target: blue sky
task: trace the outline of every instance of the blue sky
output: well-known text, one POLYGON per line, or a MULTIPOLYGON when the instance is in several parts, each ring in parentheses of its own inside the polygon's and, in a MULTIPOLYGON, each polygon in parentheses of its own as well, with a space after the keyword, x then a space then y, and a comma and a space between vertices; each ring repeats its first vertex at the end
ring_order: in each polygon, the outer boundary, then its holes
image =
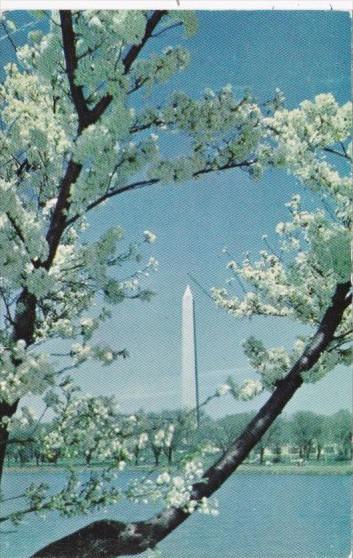
MULTIPOLYGON (((113 308, 113 319, 104 325, 99 337, 120 349, 127 347, 131 356, 104 369, 87 364, 77 375, 80 384, 92 394, 115 393, 124 411, 133 411, 141 407, 150 410, 178 407, 180 400, 180 378, 181 298, 191 272, 206 289, 212 286, 222 286, 228 275, 225 269, 226 259, 220 253, 225 244, 238 258, 248 249, 255 255, 262 246, 261 236, 266 232, 271 242, 275 225, 287 217, 285 205, 294 192, 300 192, 310 207, 319 203, 312 194, 305 192, 295 179, 280 171, 267 173, 263 180, 254 183, 241 171, 227 171, 192 183, 170 186, 159 186, 122 195, 95 212, 90 219, 92 228, 101 233, 106 227, 120 224, 125 229, 127 241, 139 239, 145 229, 153 230, 158 235, 158 242, 147 250, 160 261, 160 270, 145 282, 157 293, 151 303, 128 302, 113 308)), ((216 89, 230 82, 238 95, 246 88, 250 88, 259 101, 270 99, 276 87, 284 91, 289 108, 322 92, 333 92, 340 103, 350 99, 350 19, 348 14, 335 12, 205 12, 199 12, 199 33, 190 39, 181 38, 179 29, 163 35, 152 44, 154 49, 178 42, 190 49, 191 65, 151 97, 139 101, 151 103, 162 101, 174 90, 183 90, 198 97, 206 86, 216 89)), ((241 349, 241 341, 251 334, 263 339, 268 346, 291 345, 299 328, 288 321, 271 319, 236 320, 218 309, 197 287, 193 287, 196 306, 197 333, 201 395, 206 396, 222 383, 230 372, 239 380, 252 375, 241 349)), ((288 413, 302 408, 324 413, 351 406, 351 385, 350 370, 339 367, 317 385, 305 385, 287 407, 288 413)), ((210 406, 209 411, 216 415, 243 411, 258 407, 263 397, 248 403, 236 402, 230 398, 223 398, 210 406)), ((171 149, 178 149, 179 138, 174 137, 171 149)))

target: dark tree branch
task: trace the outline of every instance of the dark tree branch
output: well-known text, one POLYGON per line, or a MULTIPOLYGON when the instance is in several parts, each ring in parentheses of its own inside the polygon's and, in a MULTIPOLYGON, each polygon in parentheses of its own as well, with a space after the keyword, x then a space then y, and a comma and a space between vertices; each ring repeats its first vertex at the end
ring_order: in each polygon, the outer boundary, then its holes
POLYGON ((49 248, 49 253, 46 261, 43 266, 47 269, 49 269, 53 261, 65 227, 66 215, 70 205, 70 195, 71 187, 78 179, 82 169, 82 165, 71 160, 68 164, 64 177, 62 181, 56 205, 52 216, 51 221, 46 238, 49 248))
POLYGON ((167 10, 159 10, 153 12, 146 25, 145 33, 140 43, 132 46, 124 57, 123 59, 124 71, 126 75, 129 72, 133 64, 144 47, 146 43, 152 35, 159 23, 162 19, 168 12, 167 10))
POLYGON ((13 40, 9 31, 6 24, 5 24, 3 20, 1 23, 1 27, 2 27, 5 33, 7 38, 15 53, 16 56, 17 54, 17 46, 13 40))
POLYGON ((26 244, 25 239, 20 227, 12 217, 10 213, 6 211, 6 215, 14 230, 17 236, 21 242, 27 253, 28 253, 28 250, 26 244))
MULTIPOLYGON (((268 429, 303 382, 301 374, 313 367, 330 343, 347 307, 351 304, 350 282, 338 284, 329 307, 326 311, 315 334, 300 357, 283 380, 279 382, 275 390, 268 400, 238 438, 231 445, 223 456, 204 473, 204 482, 193 484, 192 500, 198 501, 203 497, 209 497, 224 483, 243 461, 268 429)), ((191 515, 179 508, 170 508, 164 510, 149 520, 129 523, 111 520, 96 521, 63 538, 51 543, 34 554, 31 558, 93 558, 115 558, 119 556, 140 554, 149 548, 153 548, 191 515)))
POLYGON ((36 299, 34 295, 25 287, 19 296, 16 303, 15 320, 12 336, 13 341, 15 342, 21 339, 25 341, 28 346, 33 342, 33 336, 35 320, 36 299))
POLYGON ((170 25, 151 35, 152 38, 156 38, 164 33, 169 31, 174 28, 177 28, 183 26, 183 24, 181 21, 170 25))
MULTIPOLYGON (((129 90, 127 94, 130 95, 135 92, 139 90, 148 80, 148 78, 143 78, 145 79, 138 79, 133 87, 129 90)), ((132 132, 133 133, 137 131, 136 129, 133 129, 132 132)))
POLYGON ((76 38, 73 27, 72 16, 72 12, 68 10, 60 10, 60 18, 62 34, 64 55, 65 57, 66 68, 72 99, 78 116, 79 124, 79 133, 90 124, 90 119, 89 110, 86 103, 83 92, 83 86, 75 84, 75 75, 78 65, 78 60, 75 43, 76 43, 76 38))
POLYGON ((342 152, 341 152, 329 147, 324 148, 323 150, 326 152, 336 155, 345 159, 349 161, 352 161, 352 159, 348 154, 344 146, 341 141, 342 152))
MULTIPOLYGON (((151 36, 161 20, 168 12, 164 10, 153 12, 147 23, 145 30, 145 34, 138 45, 133 45, 128 51, 123 59, 124 73, 127 74, 130 70, 132 65, 135 61, 148 40, 151 36)), ((99 118, 110 104, 113 98, 109 93, 101 98, 96 105, 90 112, 90 116, 94 122, 99 118)))
MULTIPOLYGON (((0 424, 0 480, 1 482, 6 451, 6 447, 9 437, 9 432, 5 425, 0 424)), ((2 418, 6 416, 11 417, 15 413, 17 409, 18 403, 17 401, 12 404, 7 403, 4 401, 0 401, 0 417, 2 418)))
MULTIPOLYGON (((88 205, 85 210, 86 213, 98 206, 109 198, 131 191, 154 185, 160 184, 161 180, 157 178, 147 180, 143 180, 128 184, 124 186, 113 188, 109 190, 88 205)), ((206 168, 194 173, 193 178, 197 178, 202 175, 212 173, 210 172, 215 172, 239 168, 249 167, 257 161, 252 160, 250 161, 243 161, 239 163, 228 163, 221 167, 215 169, 211 168, 206 168)), ((65 228, 71 225, 79 219, 80 215, 74 215, 66 221, 65 228)))
MULTIPOLYGON (((134 190, 156 184, 161 181, 158 179, 153 179, 149 180, 144 180, 133 183, 120 188, 115 188, 110 190, 89 204, 84 212, 86 213, 91 210, 98 206, 105 201, 110 198, 128 191, 134 190)), ((67 227, 71 225, 79 219, 80 215, 74 215, 73 217, 69 218, 66 222, 65 226, 67 227)))
POLYGON ((340 335, 336 336, 333 337, 333 340, 336 341, 341 341, 345 339, 345 338, 349 336, 349 340, 347 341, 343 341, 346 342, 351 341, 352 333, 353 335, 353 330, 348 330, 340 335))
MULTIPOLYGON (((71 92, 79 120, 79 133, 89 125, 95 123, 100 117, 109 105, 113 98, 109 95, 109 102, 105 103, 99 102, 94 109, 89 110, 83 97, 82 88, 76 85, 74 81, 74 76, 77 65, 77 58, 75 46, 75 35, 73 29, 71 12, 65 10, 60 12, 66 67, 71 92)), ((66 227, 66 215, 70 205, 70 194, 71 186, 77 181, 82 169, 82 165, 71 160, 67 167, 65 175, 62 181, 56 206, 53 213, 47 236, 47 240, 49 247, 49 255, 44 265, 45 269, 49 269, 55 256, 61 237, 66 227)), ((125 71, 127 73, 143 48, 161 19, 168 12, 164 11, 155 11, 147 22, 144 36, 139 45, 135 45, 130 48, 123 60, 125 71)))
POLYGON ((28 159, 27 158, 21 163, 20 163, 17 161, 16 161, 18 165, 19 165, 17 170, 16 171, 16 175, 20 178, 22 178, 23 173, 32 170, 36 170, 37 167, 36 167, 29 163, 28 159))
MULTIPOLYGON (((22 338, 28 346, 33 340, 34 327, 35 323, 35 317, 36 299, 25 286, 17 300, 15 319, 14 318, 12 337, 13 341, 17 341, 22 338)), ((6 449, 9 437, 9 432, 6 425, 0 424, 0 482, 2 477, 4 462, 6 453, 6 449)), ((0 401, 0 418, 7 417, 11 417, 16 413, 19 401, 18 400, 12 403, 8 403, 5 401, 0 401)))
POLYGON ((9 324, 14 325, 14 321, 11 312, 11 304, 8 300, 6 296, 6 294, 4 290, 0 288, 0 296, 2 301, 5 308, 5 313, 4 318, 9 324))
POLYGON ((7 444, 16 444, 25 445, 30 443, 34 443, 36 440, 33 438, 28 438, 24 439, 18 438, 10 438, 7 442, 7 444))

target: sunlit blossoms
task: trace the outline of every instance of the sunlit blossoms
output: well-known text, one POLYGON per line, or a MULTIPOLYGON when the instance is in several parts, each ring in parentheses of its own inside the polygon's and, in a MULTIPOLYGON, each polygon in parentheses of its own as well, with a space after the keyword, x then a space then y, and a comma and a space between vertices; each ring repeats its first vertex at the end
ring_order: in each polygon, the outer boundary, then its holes
MULTIPOLYGON (((285 167, 305 184, 317 192, 323 208, 309 211, 303 208, 300 195, 295 194, 287 204, 289 219, 280 223, 275 227, 279 245, 274 249, 268 244, 267 235, 263 236, 264 247, 255 261, 247 253, 244 257, 232 258, 227 265, 233 276, 228 283, 238 288, 213 288, 213 296, 216 304, 238 318, 256 316, 288 317, 302 324, 313 326, 319 323, 329 304, 336 285, 349 281, 351 269, 350 263, 351 181, 350 173, 351 154, 350 135, 352 124, 352 108, 350 102, 340 107, 331 94, 318 95, 314 101, 304 101, 297 110, 289 111, 281 107, 272 117, 264 119, 266 134, 272 143, 261 148, 273 165, 285 167)), ((309 336, 297 339, 291 351, 283 347, 266 348, 262 342, 252 337, 245 342, 244 349, 251 365, 261 376, 261 384, 268 389, 273 389, 286 374, 305 348, 309 336)), ((350 339, 351 327, 349 309, 344 315, 335 340, 311 370, 303 375, 304 380, 313 382, 318 380, 338 364, 348 364, 351 357, 350 339)), ((245 399, 262 392, 260 388, 249 389, 252 384, 250 379, 244 391, 245 399)), ((240 394, 233 381, 232 392, 236 398, 240 394)))
POLYGON ((185 461, 178 474, 174 475, 167 471, 162 472, 155 478, 145 478, 132 482, 128 494, 129 498, 136 502, 146 503, 149 501, 161 501, 168 507, 179 507, 190 513, 196 510, 203 514, 217 515, 218 511, 217 502, 204 497, 199 502, 193 498, 193 484, 201 480, 204 472, 202 460, 195 458, 185 461))
POLYGON ((151 244, 155 242, 157 237, 156 236, 152 231, 147 230, 142 234, 144 234, 144 238, 146 242, 151 244))
POLYGON ((25 350, 25 342, 20 340, 10 349, 5 347, 0 347, 0 400, 12 403, 27 393, 31 393, 37 395, 41 395, 49 385, 53 384, 54 380, 54 371, 53 366, 49 363, 47 354, 43 353, 40 354, 30 353, 25 350))
MULTIPOLYGON (((135 425, 122 416, 116 401, 111 397, 97 397, 77 395, 73 396, 71 391, 66 391, 66 399, 57 400, 55 406, 58 416, 48 433, 45 433, 42 441, 44 452, 49 457, 76 457, 83 454, 88 465, 92 459, 105 460, 113 460, 114 466, 120 468, 130 457, 130 442, 135 434, 135 425)), ((141 434, 138 440, 143 444, 146 440, 141 434)))
POLYGON ((265 124, 276 139, 275 157, 279 162, 311 188, 335 199, 335 212, 339 218, 349 217, 349 202, 351 198, 351 181, 349 175, 340 173, 332 159, 331 155, 351 161, 352 157, 351 143, 349 144, 352 127, 352 106, 349 102, 340 107, 333 95, 328 93, 316 96, 315 101, 303 101, 298 109, 290 111, 283 109, 275 113, 273 117, 266 119, 265 124))

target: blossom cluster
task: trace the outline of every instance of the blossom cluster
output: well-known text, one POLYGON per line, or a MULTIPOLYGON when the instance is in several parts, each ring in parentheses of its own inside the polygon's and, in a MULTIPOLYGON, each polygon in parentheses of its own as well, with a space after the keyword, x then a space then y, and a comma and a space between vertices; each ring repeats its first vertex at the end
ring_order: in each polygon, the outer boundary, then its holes
POLYGON ((36 395, 41 395, 49 385, 54 383, 54 370, 48 359, 48 355, 44 353, 37 354, 26 351, 26 345, 23 340, 19 340, 11 347, 0 346, 0 400, 12 404, 21 397, 29 393, 36 395))
POLYGON ((132 481, 127 494, 129 498, 136 502, 148 503, 150 501, 156 502, 161 501, 168 507, 177 507, 182 509, 189 513, 193 513, 196 510, 203 514, 217 515, 218 511, 216 501, 204 497, 198 500, 193 497, 193 485, 198 482, 202 481, 204 470, 202 461, 195 457, 186 461, 176 476, 167 471, 160 472, 156 478, 145 478, 132 481))
MULTIPOLYGON (((350 148, 347 144, 352 126, 352 112, 350 102, 340 107, 331 94, 318 95, 314 101, 304 101, 299 108, 289 111, 282 106, 270 117, 263 118, 263 126, 269 143, 263 142, 259 150, 272 166, 285 168, 318 193, 318 201, 324 208, 309 211, 302 208, 301 197, 296 193, 287 204, 291 219, 277 224, 278 249, 271 247, 265 234, 263 240, 266 247, 260 251, 259 259, 252 261, 248 253, 244 257, 232 258, 226 265, 233 275, 227 283, 238 287, 231 291, 227 288, 213 288, 213 296, 217 305, 238 318, 256 316, 288 317, 308 326, 319 324, 330 303, 336 284, 349 281, 351 268, 350 264, 351 180, 349 175, 351 158, 350 148), (335 157, 343 161, 337 168, 333 165, 335 157)), ((301 355, 310 337, 299 338, 290 352, 284 347, 265 348, 261 341, 251 338, 245 342, 244 349, 251 365, 261 376, 261 384, 267 389, 272 389, 301 355)), ((337 332, 337 338, 310 371, 303 373, 304 380, 313 382, 318 380, 340 363, 347 364, 352 353, 349 345, 350 319, 351 309, 347 308, 337 332)), ((229 383, 233 396, 238 397, 238 387, 229 383)))
MULTIPOLYGON (((42 441, 43 451, 48 458, 61 457, 74 458, 83 454, 88 464, 93 459, 102 461, 109 460, 113 462, 115 468, 122 469, 131 456, 131 445, 133 437, 136 436, 136 422, 125 417, 120 413, 118 405, 114 397, 101 396, 97 397, 85 395, 75 395, 70 385, 64 384, 66 398, 57 398, 55 402, 55 410, 57 414, 50 430, 44 433, 42 441)), ((138 434, 139 442, 143 444, 143 438, 138 434)))
POLYGON ((291 110, 283 109, 276 111, 273 116, 265 119, 264 124, 268 129, 270 134, 275 140, 274 163, 285 168, 299 178, 303 183, 324 196, 334 200, 334 210, 338 219, 350 222, 350 206, 352 199, 350 174, 340 172, 333 161, 332 156, 342 158, 352 162, 352 147, 348 143, 351 137, 352 123, 352 103, 348 102, 341 106, 337 102, 331 93, 317 95, 313 101, 303 101, 297 109, 291 110))
POLYGON ((31 483, 26 489, 24 495, 27 507, 20 511, 10 513, 8 519, 15 524, 19 524, 28 512, 34 512, 45 518, 46 512, 55 511, 64 517, 71 517, 78 515, 86 514, 93 510, 98 510, 118 502, 123 496, 122 491, 115 487, 111 483, 113 475, 106 471, 89 474, 88 479, 83 479, 81 475, 71 471, 63 488, 57 492, 53 494, 48 484, 44 483, 31 483))

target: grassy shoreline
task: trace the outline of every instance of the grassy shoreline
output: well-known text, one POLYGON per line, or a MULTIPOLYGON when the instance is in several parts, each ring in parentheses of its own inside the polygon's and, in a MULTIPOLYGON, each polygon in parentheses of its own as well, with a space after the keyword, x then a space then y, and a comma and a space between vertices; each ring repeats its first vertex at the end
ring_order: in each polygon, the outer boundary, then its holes
MULTIPOLYGON (((291 464, 273 464, 269 465, 247 464, 241 465, 234 474, 253 474, 286 475, 352 475, 352 465, 350 462, 338 463, 322 463, 318 464, 313 462, 309 462, 302 466, 291 464)), ((24 473, 35 472, 52 473, 52 474, 64 472, 68 469, 63 465, 54 465, 46 464, 41 466, 30 465, 18 466, 17 465, 7 466, 3 469, 8 473, 24 473)), ((154 469, 149 465, 140 465, 127 467, 126 472, 148 472, 154 469)), ((83 472, 89 470, 100 470, 104 467, 101 465, 94 465, 88 468, 83 465, 76 464, 71 467, 78 472, 83 472)))

